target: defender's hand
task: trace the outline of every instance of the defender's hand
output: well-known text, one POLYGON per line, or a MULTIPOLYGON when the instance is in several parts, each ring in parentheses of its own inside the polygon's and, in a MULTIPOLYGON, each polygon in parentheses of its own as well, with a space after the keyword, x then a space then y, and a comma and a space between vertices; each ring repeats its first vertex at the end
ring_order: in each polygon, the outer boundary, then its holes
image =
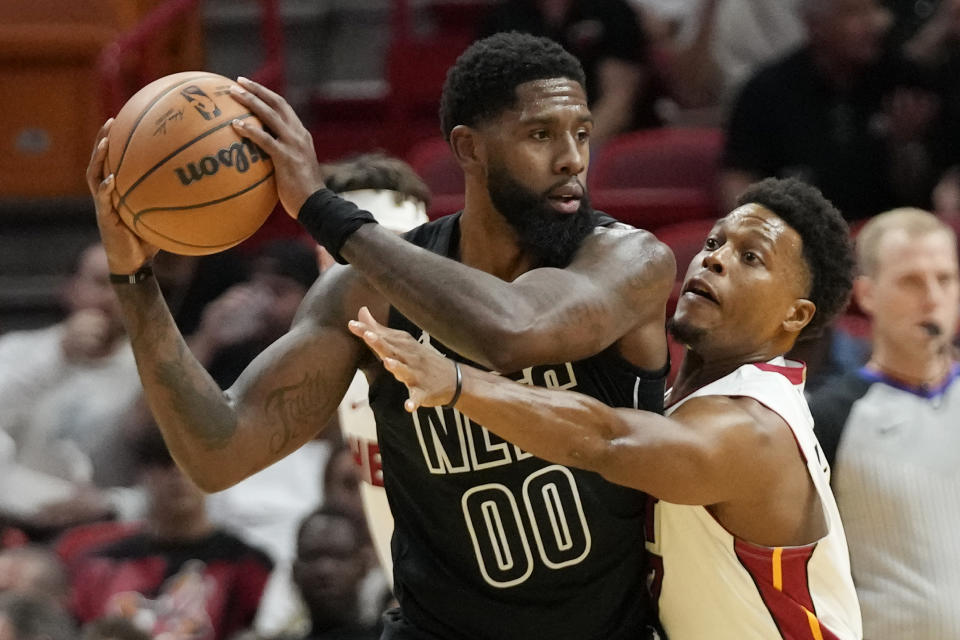
POLYGON ((403 406, 411 413, 421 406, 440 406, 449 402, 454 395, 456 387, 456 370, 452 361, 430 346, 419 343, 410 334, 383 326, 374 319, 367 308, 362 307, 357 320, 349 321, 349 330, 355 335, 363 339, 369 348, 382 360, 384 367, 408 388, 409 398, 403 406))
POLYGON ((105 175, 105 161, 107 153, 109 131, 113 122, 112 118, 107 120, 98 133, 86 174, 87 185, 94 199, 97 223, 107 256, 110 272, 117 274, 132 274, 154 257, 158 250, 155 246, 145 242, 132 232, 120 217, 112 201, 115 187, 113 174, 105 175))
POLYGON ((241 120, 234 120, 233 125, 239 134, 249 139, 268 154, 273 162, 279 198, 288 215, 296 219, 303 204, 311 194, 325 186, 311 135, 293 109, 283 97, 261 85, 241 76, 238 80, 239 86, 231 86, 231 95, 259 118, 264 128, 249 125, 241 120))

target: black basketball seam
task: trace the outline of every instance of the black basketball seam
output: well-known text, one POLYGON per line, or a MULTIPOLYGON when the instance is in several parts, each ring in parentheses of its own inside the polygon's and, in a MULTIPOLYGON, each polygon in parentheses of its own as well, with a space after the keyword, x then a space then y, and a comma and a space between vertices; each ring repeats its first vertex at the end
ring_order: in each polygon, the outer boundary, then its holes
POLYGON ((142 182, 154 172, 169 160, 199 140, 231 124, 233 119, 243 119, 254 116, 249 112, 234 117, 227 121, 207 130, 202 134, 190 140, 186 143, 169 154, 140 176, 140 178, 130 186, 125 193, 120 196, 120 203, 125 202, 125 198, 142 182))
POLYGON ((173 90, 185 83, 208 77, 207 75, 202 75, 184 79, 182 82, 176 83, 168 87, 146 105, 138 116, 130 130, 127 138, 124 143, 123 149, 114 175, 115 179, 119 173, 124 158, 133 136, 142 121, 151 108, 160 100, 173 90))
MULTIPOLYGON (((135 227, 140 224, 139 220, 141 216, 147 213, 159 211, 185 211, 227 201, 250 191, 265 182, 275 174, 272 169, 266 176, 244 189, 235 193, 207 202, 184 206, 174 207, 156 207, 143 210, 133 214, 132 220, 135 227)), ((187 247, 204 248, 209 248, 223 245, 219 244, 215 245, 191 244, 165 234, 143 223, 143 226, 159 236, 187 247)), ((126 205, 127 209, 130 210, 130 206, 126 205)))

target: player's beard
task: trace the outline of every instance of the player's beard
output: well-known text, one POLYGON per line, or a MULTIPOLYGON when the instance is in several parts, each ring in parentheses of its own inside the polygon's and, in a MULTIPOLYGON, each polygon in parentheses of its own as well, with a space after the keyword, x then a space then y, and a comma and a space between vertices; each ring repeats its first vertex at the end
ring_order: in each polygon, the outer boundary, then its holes
POLYGON ((488 176, 488 190, 492 203, 517 233, 521 247, 529 251, 539 259, 540 266, 563 268, 569 264, 584 238, 590 234, 597 224, 597 216, 589 204, 589 199, 585 191, 575 214, 565 214, 555 211, 549 204, 547 193, 536 194, 514 179, 504 167, 491 166, 488 176))

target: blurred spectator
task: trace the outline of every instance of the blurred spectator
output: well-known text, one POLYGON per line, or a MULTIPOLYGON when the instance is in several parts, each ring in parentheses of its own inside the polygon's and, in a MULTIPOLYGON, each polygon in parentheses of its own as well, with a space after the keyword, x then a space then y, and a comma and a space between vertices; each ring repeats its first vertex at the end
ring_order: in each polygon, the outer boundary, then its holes
POLYGON ((8 593, 0 593, 0 640, 75 640, 77 635, 74 623, 65 611, 47 599, 12 592, 8 593))
MULTIPOLYGON (((142 483, 149 497, 148 516, 140 527, 104 545, 97 546, 80 555, 71 565, 73 593, 72 608, 80 622, 88 622, 103 616, 123 616, 153 635, 163 633, 168 640, 223 640, 252 624, 272 563, 265 554, 215 526, 207 517, 204 494, 174 464, 158 430, 154 428, 141 435, 136 448, 142 483)), ((66 533, 64 537, 86 534, 79 530, 66 533)))
POLYGON ((0 491, 0 512, 29 526, 43 528, 99 519, 113 514, 124 506, 95 488, 129 484, 134 476, 120 433, 126 414, 141 390, 133 357, 120 319, 117 299, 109 285, 106 256, 101 245, 93 245, 84 250, 65 290, 66 319, 56 325, 37 330, 11 332, 0 337, 0 481, 5 490, 0 491))
POLYGON ((66 569, 57 555, 49 548, 37 545, 28 545, 0 550, 0 593, 14 592, 48 600, 61 607, 66 606, 69 594, 69 580, 66 569))
POLYGON ((660 124, 653 111, 651 95, 652 64, 645 35, 635 10, 624 0, 505 0, 489 14, 479 33, 481 37, 504 31, 518 31, 551 38, 579 59, 586 74, 586 90, 595 122, 591 137, 591 144, 594 150, 618 133, 660 124))
MULTIPOLYGON (((393 597, 390 588, 372 545, 360 493, 361 467, 357 464, 354 452, 346 446, 340 446, 331 453, 317 485, 322 486, 322 497, 317 508, 300 522, 294 539, 298 556, 303 555, 304 532, 308 522, 319 512, 339 514, 350 519, 356 548, 363 570, 359 578, 352 581, 351 598, 356 598, 348 617, 359 623, 361 629, 374 628, 393 597)), ((290 638, 304 637, 310 629, 311 611, 325 620, 338 614, 324 610, 315 587, 315 578, 311 578, 311 593, 302 598, 303 587, 296 574, 298 561, 295 557, 288 570, 295 591, 288 599, 286 609, 277 608, 277 613, 283 612, 286 617, 271 620, 270 633, 260 630, 260 634, 290 638)), ((276 596, 279 592, 277 582, 288 577, 276 570, 270 579, 265 596, 276 596)), ((392 517, 387 506, 385 513, 392 531, 392 517)), ((261 624, 258 616, 258 631, 261 624)), ((338 591, 342 596, 347 592, 338 591)))
POLYGON ((199 327, 189 340, 191 351, 205 366, 221 387, 229 387, 250 361, 289 329, 303 296, 319 275, 314 248, 299 239, 274 240, 262 248, 252 261, 249 279, 231 287, 207 305, 202 314, 199 327))
POLYGON ((669 94, 686 113, 680 122, 694 119, 691 114, 696 113, 695 124, 719 125, 730 104, 746 80, 761 66, 780 57, 801 44, 804 37, 804 29, 799 10, 799 0, 690 0, 677 19, 677 31, 667 42, 668 78, 669 94))
POLYGON ((927 206, 937 176, 930 147, 937 112, 937 101, 932 93, 921 88, 921 77, 896 53, 884 54, 883 39, 890 22, 889 13, 875 0, 802 0, 800 7, 809 42, 785 58, 761 70, 749 80, 737 100, 728 127, 722 179, 723 198, 728 203, 751 182, 762 176, 798 177, 819 187, 850 221, 865 218, 895 206, 907 204, 927 206))
POLYGON ((960 0, 940 0, 938 9, 905 46, 907 55, 934 77, 942 102, 942 115, 945 130, 941 138, 943 155, 940 164, 947 167, 934 191, 933 204, 937 213, 955 222, 960 221, 960 0))
POLYGON ((955 599, 960 590, 960 476, 960 369, 951 346, 960 315, 960 287, 955 233, 931 214, 913 209, 902 209, 878 215, 864 226, 857 238, 857 255, 861 273, 853 288, 858 305, 872 318, 873 352, 866 366, 815 393, 811 401, 817 434, 833 471, 832 483, 849 543, 852 571, 862 608, 865 639, 960 638, 960 612, 955 599))
POLYGON ((379 636, 378 626, 364 622, 361 612, 360 597, 361 582, 367 574, 370 556, 365 552, 369 541, 362 519, 347 511, 331 505, 319 508, 305 518, 297 534, 297 555, 293 570, 293 576, 310 616, 311 628, 306 637, 310 640, 376 640, 379 636))
POLYGON ((248 241, 238 246, 206 256, 188 256, 160 251, 154 259, 154 270, 177 325, 184 337, 193 334, 199 325, 206 306, 232 286, 248 280, 250 273, 250 246, 248 241))
POLYGON ((895 46, 901 46, 915 36, 945 4, 949 4, 950 0, 883 0, 883 4, 889 9, 893 17, 893 23, 889 32, 888 41, 895 46))

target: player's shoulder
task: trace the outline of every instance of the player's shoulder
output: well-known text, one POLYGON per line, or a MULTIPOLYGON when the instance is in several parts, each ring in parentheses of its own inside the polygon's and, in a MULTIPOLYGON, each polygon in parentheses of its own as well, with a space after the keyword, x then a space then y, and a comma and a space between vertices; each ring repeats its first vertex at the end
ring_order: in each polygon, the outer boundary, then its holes
POLYGON ((774 443, 782 434, 790 432, 783 430, 783 418, 752 397, 713 394, 692 397, 670 414, 673 419, 709 433, 714 446, 724 450, 737 450, 760 451, 774 443))
POLYGON ((653 265, 661 265, 673 278, 675 274, 675 261, 672 250, 652 233, 617 221, 610 222, 596 226, 591 234, 585 239, 581 253, 586 256, 625 263, 624 268, 643 269, 653 265))
POLYGON ((430 250, 441 251, 449 244, 458 225, 462 212, 458 211, 426 222, 402 234, 403 239, 416 245, 430 250))

